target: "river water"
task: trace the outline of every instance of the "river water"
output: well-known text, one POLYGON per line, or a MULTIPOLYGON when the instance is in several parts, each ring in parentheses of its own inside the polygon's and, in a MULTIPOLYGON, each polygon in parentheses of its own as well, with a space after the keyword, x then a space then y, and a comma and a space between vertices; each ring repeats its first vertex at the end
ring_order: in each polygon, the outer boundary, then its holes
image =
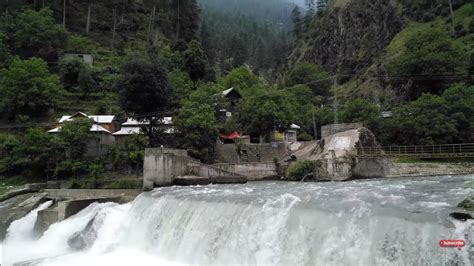
POLYGON ((212 264, 225 265, 248 264, 267 265, 474 265, 474 223, 452 221, 448 215, 469 193, 474 193, 474 175, 464 176, 371 180, 335 183, 254 182, 243 185, 223 185, 158 188, 151 192, 141 194, 135 201, 122 205, 112 203, 94 204, 66 220, 52 225, 41 238, 34 238, 32 230, 36 215, 35 211, 14 223, 9 229, 7 238, 1 248, 2 266, 12 265, 16 262, 29 261, 29 265, 177 265, 186 264, 207 265, 212 264), (441 239, 459 239, 467 241, 462 249, 438 247, 441 239), (81 232, 86 244, 82 245, 83 250, 74 250, 68 241, 77 232, 81 232))

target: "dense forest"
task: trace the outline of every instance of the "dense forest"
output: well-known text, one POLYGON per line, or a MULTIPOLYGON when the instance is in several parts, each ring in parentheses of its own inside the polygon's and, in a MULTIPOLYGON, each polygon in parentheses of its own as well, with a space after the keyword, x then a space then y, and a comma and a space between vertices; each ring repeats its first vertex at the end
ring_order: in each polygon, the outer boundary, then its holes
POLYGON ((230 1, 208 0, 115 0, 105 1, 83 0, 25 0, 0 2, 0 103, 2 132, 0 136, 0 175, 41 176, 44 172, 57 177, 96 175, 102 172, 106 161, 139 163, 143 155, 143 147, 163 145, 187 149, 193 157, 212 163, 217 134, 239 131, 264 140, 275 130, 283 130, 293 123, 300 125, 299 140, 311 140, 319 137, 319 127, 336 122, 361 122, 374 131, 378 139, 384 144, 420 144, 474 142, 474 88, 473 84, 474 46, 474 2, 466 1, 315 0, 294 5, 292 1, 234 0, 230 1), (71 123, 55 136, 46 133, 59 116, 78 111, 94 114, 113 114, 121 120, 131 116, 150 123, 145 135, 127 143, 126 155, 122 156, 113 149, 109 157, 90 163, 84 156, 86 141, 92 137, 88 132, 90 120, 71 123), (237 107, 236 115, 223 122, 220 118, 215 96, 232 86, 244 97, 237 107), (162 116, 172 116, 178 133, 171 139, 161 131, 159 126, 162 116), (68 53, 87 53, 94 57, 94 65, 88 65, 79 60, 63 57, 68 53))

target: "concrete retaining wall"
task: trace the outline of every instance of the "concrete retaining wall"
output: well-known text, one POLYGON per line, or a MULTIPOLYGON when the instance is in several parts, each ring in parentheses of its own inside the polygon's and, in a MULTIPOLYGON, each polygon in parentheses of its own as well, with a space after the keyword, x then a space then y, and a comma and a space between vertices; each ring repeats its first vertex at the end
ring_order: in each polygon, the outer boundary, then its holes
POLYGON ((336 124, 326 125, 321 127, 321 138, 323 139, 329 136, 337 133, 359 128, 363 127, 363 123, 345 123, 343 124, 336 124))
POLYGON ((218 164, 214 164, 213 166, 242 175, 247 177, 248 180, 261 180, 266 178, 273 177, 277 176, 278 174, 276 166, 274 162, 262 162, 260 163, 251 163, 229 164, 224 163, 218 164))
POLYGON ((273 142, 275 143, 252 144, 240 144, 240 154, 238 153, 237 144, 217 144, 216 149, 217 162, 236 164, 250 162, 262 162, 273 161, 275 158, 280 159, 285 157, 290 154, 286 143, 282 142, 273 142))
POLYGON ((144 183, 143 185, 145 189, 151 189, 156 186, 162 186, 171 185, 176 177, 187 174, 187 167, 190 160, 186 151, 182 150, 158 148, 149 148, 145 149, 144 168, 144 183))

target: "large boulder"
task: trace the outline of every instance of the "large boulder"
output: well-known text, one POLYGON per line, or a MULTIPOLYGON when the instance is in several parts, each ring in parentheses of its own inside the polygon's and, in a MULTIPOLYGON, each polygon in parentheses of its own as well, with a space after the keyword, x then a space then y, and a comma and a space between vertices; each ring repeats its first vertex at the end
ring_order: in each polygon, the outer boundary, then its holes
POLYGON ((359 148, 365 148, 370 147, 374 149, 381 149, 373 133, 366 128, 361 128, 350 130, 330 135, 321 140, 309 153, 303 154, 298 154, 297 160, 309 160, 321 162, 321 167, 318 172, 318 180, 323 181, 342 181, 354 179, 386 177, 390 171, 390 161, 385 158, 362 158, 358 157, 358 152, 359 148))

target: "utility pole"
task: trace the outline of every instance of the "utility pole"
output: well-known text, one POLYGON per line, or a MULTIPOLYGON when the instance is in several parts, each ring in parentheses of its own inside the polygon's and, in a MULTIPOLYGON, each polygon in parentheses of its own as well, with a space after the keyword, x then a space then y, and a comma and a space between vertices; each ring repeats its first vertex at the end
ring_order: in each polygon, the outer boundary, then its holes
POLYGON ((316 140, 318 139, 317 132, 316 122, 315 117, 315 112, 313 109, 312 116, 313 125, 314 139, 316 140))
POLYGON ((91 10, 91 5, 89 2, 87 16, 86 30, 86 34, 89 35, 90 30, 90 26, 91 10))

